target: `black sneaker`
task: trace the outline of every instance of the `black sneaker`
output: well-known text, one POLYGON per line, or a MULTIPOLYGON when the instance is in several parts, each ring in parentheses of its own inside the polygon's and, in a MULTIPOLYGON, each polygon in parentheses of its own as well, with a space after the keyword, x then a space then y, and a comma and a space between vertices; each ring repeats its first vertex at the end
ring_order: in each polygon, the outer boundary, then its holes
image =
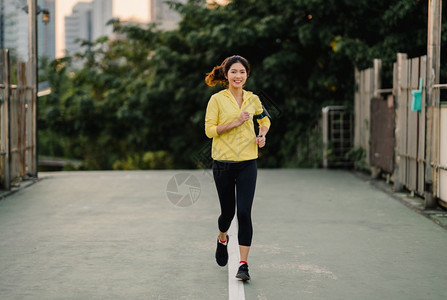
POLYGON ((216 253, 215 255, 217 264, 222 267, 226 265, 228 261, 228 255, 227 246, 229 241, 229 237, 228 234, 226 240, 226 245, 223 244, 219 242, 219 237, 217 240, 217 246, 216 253))
POLYGON ((244 281, 250 280, 250 276, 248 272, 248 265, 244 263, 245 264, 240 265, 239 269, 238 270, 238 274, 237 272, 236 278, 242 279, 244 281))

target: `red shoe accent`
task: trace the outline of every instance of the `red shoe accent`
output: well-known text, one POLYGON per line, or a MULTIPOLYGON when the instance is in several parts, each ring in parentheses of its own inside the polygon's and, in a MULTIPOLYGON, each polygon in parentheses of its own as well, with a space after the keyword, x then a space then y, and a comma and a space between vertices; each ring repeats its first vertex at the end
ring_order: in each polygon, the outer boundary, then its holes
POLYGON ((220 243, 225 244, 227 241, 228 239, 227 236, 225 241, 222 241, 220 238, 220 236, 218 237, 220 242, 220 243))
POLYGON ((248 265, 249 264, 245 261, 240 261, 240 264, 244 264, 248 265))

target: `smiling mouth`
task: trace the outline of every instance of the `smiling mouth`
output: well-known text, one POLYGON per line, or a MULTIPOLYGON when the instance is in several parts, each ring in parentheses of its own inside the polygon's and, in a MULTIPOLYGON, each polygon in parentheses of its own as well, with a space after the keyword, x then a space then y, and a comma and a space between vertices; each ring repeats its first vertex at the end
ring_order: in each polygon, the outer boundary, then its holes
POLYGON ((242 81, 234 81, 234 83, 238 84, 242 83, 242 81))

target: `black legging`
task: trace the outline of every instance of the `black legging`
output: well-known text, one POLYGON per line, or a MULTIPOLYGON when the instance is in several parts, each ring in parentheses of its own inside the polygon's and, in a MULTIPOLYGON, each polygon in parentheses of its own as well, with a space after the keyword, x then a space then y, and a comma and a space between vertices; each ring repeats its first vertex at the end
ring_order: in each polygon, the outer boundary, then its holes
POLYGON ((239 226, 238 237, 239 245, 246 246, 251 246, 253 231, 251 217, 251 211, 255 190, 257 175, 257 165, 256 160, 251 160, 247 161, 237 162, 226 163, 228 162, 213 161, 213 173, 221 208, 221 214, 218 220, 219 231, 224 232, 228 231, 235 213, 236 206, 237 204, 237 214, 239 226))

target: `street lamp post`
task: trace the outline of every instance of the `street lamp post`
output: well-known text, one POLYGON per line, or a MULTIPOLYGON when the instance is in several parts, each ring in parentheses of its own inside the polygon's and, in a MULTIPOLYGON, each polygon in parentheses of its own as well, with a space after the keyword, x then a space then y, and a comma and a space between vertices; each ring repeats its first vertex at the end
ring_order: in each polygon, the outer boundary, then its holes
POLYGON ((28 84, 32 89, 31 104, 32 110, 32 132, 32 157, 28 171, 32 176, 37 177, 38 162, 37 151, 37 0, 27 0, 28 11, 28 25, 29 53, 30 75, 28 84))
MULTIPOLYGON (((41 6, 36 6, 36 15, 40 15, 38 14, 42 13, 42 20, 46 26, 50 21, 50 13, 48 9, 43 9, 39 7, 41 6)), ((28 15, 29 8, 29 5, 27 5, 22 8, 28 15)))
POLYGON ((50 21, 50 14, 48 9, 41 9, 37 4, 37 0, 27 0, 27 5, 23 9, 28 15, 29 62, 31 73, 27 84, 32 88, 32 96, 31 100, 32 106, 32 126, 33 130, 32 135, 32 160, 28 169, 29 174, 35 177, 38 175, 38 141, 37 118, 38 102, 37 104, 38 81, 37 59, 38 55, 37 50, 37 15, 42 13, 42 21, 46 26, 50 21))

